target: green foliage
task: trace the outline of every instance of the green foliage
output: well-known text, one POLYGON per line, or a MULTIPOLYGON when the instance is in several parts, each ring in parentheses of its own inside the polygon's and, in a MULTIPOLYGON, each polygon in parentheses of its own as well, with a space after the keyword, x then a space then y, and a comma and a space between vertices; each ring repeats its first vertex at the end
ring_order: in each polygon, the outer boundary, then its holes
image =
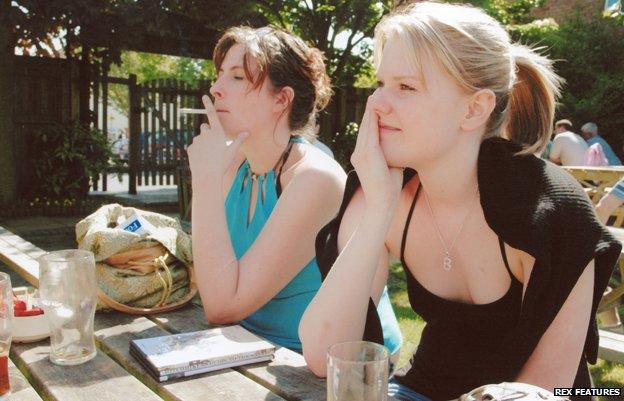
POLYGON ((260 10, 274 25, 282 27, 292 31, 324 52, 328 60, 328 72, 332 78, 333 84, 337 86, 352 86, 358 77, 363 66, 370 62, 371 48, 370 38, 374 35, 374 28, 382 16, 389 11, 392 5, 392 0, 375 1, 361 0, 321 0, 317 1, 305 0, 264 0, 256 2, 260 10), (346 42, 342 48, 336 40, 339 34, 346 35, 346 42))
POLYGON ((531 15, 531 10, 536 7, 541 6, 545 0, 517 0, 513 1, 503 0, 490 0, 488 1, 481 1, 477 3, 484 3, 482 6, 489 14, 505 25, 514 24, 523 24, 531 22, 536 18, 531 15))
POLYGON ((98 130, 90 128, 85 128, 77 122, 63 125, 59 124, 46 127, 34 133, 32 140, 29 146, 30 150, 29 154, 30 162, 34 167, 34 181, 31 187, 32 196, 54 198, 82 198, 87 195, 91 177, 95 176, 105 170, 113 156, 105 134, 98 130))
POLYGON ((354 122, 349 122, 342 133, 338 133, 331 138, 321 138, 322 141, 329 145, 333 152, 336 160, 346 171, 350 171, 353 167, 350 161, 350 158, 355 146, 356 141, 359 128, 358 124, 354 122))
POLYGON ((511 36, 515 41, 530 45, 540 44, 545 40, 550 40, 552 43, 552 38, 556 35, 560 28, 556 21, 552 18, 547 18, 540 20, 536 20, 526 24, 510 25, 506 27, 511 36))
POLYGON ((466 3, 484 9, 490 15, 505 25, 512 24, 522 24, 531 22, 536 18, 531 15, 531 10, 544 4, 546 0, 465 0, 444 0, 448 3, 466 3))
POLYGON ((10 15, 0 15, 0 22, 14 27, 14 41, 26 54, 53 57, 73 57, 79 55, 83 44, 95 49, 91 57, 95 59, 107 58, 118 61, 120 49, 140 49, 171 54, 204 56, 204 45, 214 39, 218 32, 232 25, 244 23, 260 25, 266 24, 266 19, 254 12, 254 2, 250 0, 99 0, 11 0, 10 15))
POLYGON ((624 42, 624 27, 615 19, 607 18, 591 21, 587 21, 578 16, 557 27, 554 23, 546 21, 536 21, 529 25, 511 27, 510 32, 513 38, 527 44, 538 44, 546 47, 546 51, 550 58, 556 61, 555 66, 557 73, 566 79, 566 83, 558 112, 558 117, 571 119, 577 128, 586 121, 593 121, 598 124, 600 132, 610 143, 616 152, 620 152, 624 127, 624 42))

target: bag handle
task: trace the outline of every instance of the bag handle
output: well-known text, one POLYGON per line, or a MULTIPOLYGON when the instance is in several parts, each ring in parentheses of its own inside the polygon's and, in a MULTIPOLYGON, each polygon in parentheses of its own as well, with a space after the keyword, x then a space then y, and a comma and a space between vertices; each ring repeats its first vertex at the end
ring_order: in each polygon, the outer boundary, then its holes
POLYGON ((154 314, 168 312, 179 308, 190 302, 193 297, 197 294, 198 290, 196 285, 193 266, 191 265, 185 265, 187 269, 189 280, 189 290, 187 295, 182 299, 174 303, 166 305, 147 308, 134 307, 123 304, 116 301, 111 298, 98 287, 98 297, 105 305, 111 309, 124 313, 136 315, 154 314))

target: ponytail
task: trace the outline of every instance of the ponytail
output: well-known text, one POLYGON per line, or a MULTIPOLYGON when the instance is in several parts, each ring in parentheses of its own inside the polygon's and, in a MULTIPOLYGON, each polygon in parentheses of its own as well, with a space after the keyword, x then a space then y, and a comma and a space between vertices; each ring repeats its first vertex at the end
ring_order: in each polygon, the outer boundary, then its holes
POLYGON ((511 54, 516 66, 516 80, 511 90, 508 108, 507 123, 505 131, 507 138, 524 145, 524 149, 518 154, 530 154, 540 152, 546 147, 551 135, 555 111, 556 99, 560 94, 560 90, 564 80, 553 72, 552 61, 528 47, 516 44, 511 44, 511 54))

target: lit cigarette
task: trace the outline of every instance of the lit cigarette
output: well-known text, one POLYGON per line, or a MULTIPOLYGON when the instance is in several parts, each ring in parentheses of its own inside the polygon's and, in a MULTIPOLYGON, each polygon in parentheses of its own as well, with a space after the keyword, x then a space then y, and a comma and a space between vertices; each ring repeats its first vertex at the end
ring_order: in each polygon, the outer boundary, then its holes
POLYGON ((206 114, 206 110, 204 109, 185 108, 180 108, 179 111, 180 113, 185 114, 206 114))

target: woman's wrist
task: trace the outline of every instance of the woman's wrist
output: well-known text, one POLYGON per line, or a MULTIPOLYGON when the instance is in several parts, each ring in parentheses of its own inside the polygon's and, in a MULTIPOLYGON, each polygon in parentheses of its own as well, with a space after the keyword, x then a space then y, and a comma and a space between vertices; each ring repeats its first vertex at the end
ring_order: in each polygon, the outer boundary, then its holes
POLYGON ((223 180, 223 176, 215 174, 205 174, 197 177, 193 176, 192 179, 192 189, 194 194, 198 193, 207 192, 213 192, 217 188, 220 190, 217 192, 221 192, 223 180))
POLYGON ((394 197, 387 197, 383 199, 374 199, 366 200, 366 206, 365 210, 364 215, 370 218, 374 218, 384 220, 391 220, 394 215, 398 201, 398 196, 394 197))
POLYGON ((362 216, 362 224, 371 229, 378 230, 385 233, 389 228, 393 218, 394 214, 394 208, 386 206, 384 207, 372 205, 367 205, 364 212, 362 216))

